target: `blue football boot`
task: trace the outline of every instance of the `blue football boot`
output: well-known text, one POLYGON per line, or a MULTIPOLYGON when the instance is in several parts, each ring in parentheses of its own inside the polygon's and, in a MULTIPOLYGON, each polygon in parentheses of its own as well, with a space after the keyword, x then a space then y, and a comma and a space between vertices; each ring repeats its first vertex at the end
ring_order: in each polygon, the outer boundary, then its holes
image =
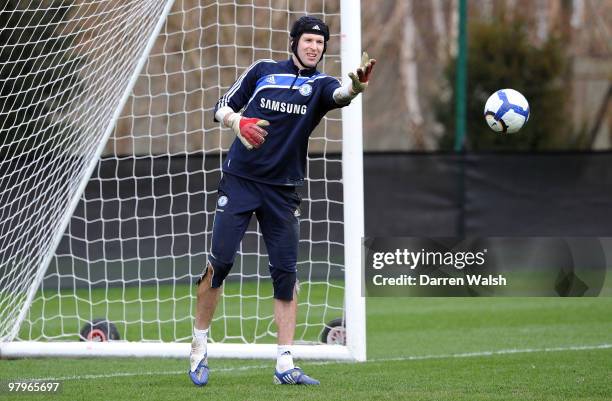
POLYGON ((319 381, 310 377, 303 372, 303 370, 298 367, 293 368, 295 369, 290 369, 284 372, 280 373, 276 371, 273 379, 275 384, 302 385, 318 385, 321 383, 319 381))
POLYGON ((204 356, 197 365, 194 370, 189 370, 189 375, 193 383, 198 386, 204 386, 208 383, 209 375, 209 371, 207 359, 207 355, 204 356))
POLYGON ((189 377, 196 386, 205 386, 208 382, 209 376, 209 372, 207 356, 207 346, 206 341, 199 340, 194 337, 191 344, 189 377))

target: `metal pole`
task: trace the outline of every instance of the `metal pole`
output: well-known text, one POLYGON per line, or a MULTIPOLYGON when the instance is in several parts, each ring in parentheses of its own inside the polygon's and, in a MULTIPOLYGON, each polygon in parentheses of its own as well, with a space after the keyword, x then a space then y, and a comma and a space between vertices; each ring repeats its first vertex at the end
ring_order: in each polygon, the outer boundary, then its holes
POLYGON ((459 0, 459 24, 458 47, 458 52, 456 68, 456 82, 455 91, 456 113, 455 151, 460 152, 463 150, 466 132, 466 113, 467 67, 467 0, 459 0))
MULTIPOLYGON (((362 99, 359 95, 352 101, 351 105, 342 109, 342 123, 343 139, 342 146, 344 203, 345 261, 345 312, 346 342, 353 359, 357 361, 366 361, 366 338, 365 301, 361 293, 362 282, 361 265, 361 241, 364 235, 364 199, 363 166, 362 125, 362 99)), ((360 1, 348 0, 341 0, 341 37, 342 75, 343 79, 348 79, 348 72, 357 67, 360 63, 361 47, 361 10, 360 1)))

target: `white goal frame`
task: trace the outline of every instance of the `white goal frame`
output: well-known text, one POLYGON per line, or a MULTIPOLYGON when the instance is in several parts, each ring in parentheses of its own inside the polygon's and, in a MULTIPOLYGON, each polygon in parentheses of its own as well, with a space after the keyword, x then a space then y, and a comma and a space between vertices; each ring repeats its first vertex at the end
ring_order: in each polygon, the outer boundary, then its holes
MULTIPOLYGON (((362 105, 360 95, 350 105, 342 109, 342 136, 348 140, 342 141, 342 168, 344 224, 344 252, 345 270, 344 292, 346 345, 295 345, 293 349, 295 357, 302 359, 320 359, 366 361, 366 336, 365 299, 362 293, 362 253, 361 244, 364 233, 363 147, 362 142, 362 105)), ((189 354, 191 344, 174 342, 139 342, 117 341, 104 342, 28 341, 0 341, 0 358, 57 357, 169 357, 186 358, 189 354)), ((20 313, 20 321, 22 321, 43 278, 47 266, 50 262, 90 177, 94 170, 107 140, 113 132, 114 124, 128 98, 141 70, 145 64, 157 35, 152 35, 140 59, 127 89, 123 95, 123 100, 97 149, 97 157, 92 160, 76 194, 70 204, 71 212, 67 213, 54 238, 53 245, 27 295, 28 299, 20 313)), ((346 78, 349 71, 359 65, 361 57, 361 22, 360 1, 350 0, 341 0, 341 50, 342 76, 346 78)), ((277 344, 249 344, 209 343, 207 352, 211 358, 277 358, 277 344)), ((166 7, 155 28, 159 33, 175 0, 168 0, 166 7)), ((19 330, 19 325, 15 326, 13 335, 19 330)))

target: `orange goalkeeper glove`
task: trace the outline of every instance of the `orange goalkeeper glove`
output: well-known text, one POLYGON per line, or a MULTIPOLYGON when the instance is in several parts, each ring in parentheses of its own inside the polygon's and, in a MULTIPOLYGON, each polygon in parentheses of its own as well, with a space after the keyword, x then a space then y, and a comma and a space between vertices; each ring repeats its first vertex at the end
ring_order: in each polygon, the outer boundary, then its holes
POLYGON ((246 148, 250 150, 259 148, 264 143, 267 132, 263 127, 266 127, 270 125, 268 121, 261 119, 244 117, 237 113, 230 113, 224 117, 224 124, 227 126, 232 128, 234 132, 246 148))
POLYGON ((261 127, 269 127, 269 121, 256 118, 252 118, 240 117, 237 128, 233 123, 232 128, 238 137, 247 149, 259 148, 263 143, 267 134, 266 130, 261 127))
POLYGON ((351 102, 355 97, 366 89, 369 83, 373 68, 376 63, 376 59, 370 59, 367 52, 363 52, 360 67, 357 68, 356 72, 349 72, 349 77, 351 81, 338 88, 334 92, 333 97, 336 103, 340 105, 345 105, 351 102))
POLYGON ((376 59, 370 59, 367 52, 363 52, 360 67, 356 71, 356 75, 353 71, 348 74, 352 82, 351 89, 352 94, 358 94, 363 92, 367 88, 369 81, 373 68, 376 63, 376 59))

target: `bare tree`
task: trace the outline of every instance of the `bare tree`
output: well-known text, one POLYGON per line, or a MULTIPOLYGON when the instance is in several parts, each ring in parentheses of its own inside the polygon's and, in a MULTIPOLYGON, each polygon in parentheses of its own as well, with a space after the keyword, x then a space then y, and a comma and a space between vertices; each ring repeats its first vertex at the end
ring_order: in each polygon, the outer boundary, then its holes
POLYGON ((405 9, 404 15, 403 38, 403 45, 400 49, 401 59, 401 67, 400 72, 404 86, 404 95, 407 108, 409 125, 414 135, 414 139, 416 147, 422 149, 424 148, 425 139, 423 138, 422 127, 424 121, 419 101, 419 83, 418 66, 416 54, 417 38, 417 25, 413 13, 412 0, 403 2, 405 9))

